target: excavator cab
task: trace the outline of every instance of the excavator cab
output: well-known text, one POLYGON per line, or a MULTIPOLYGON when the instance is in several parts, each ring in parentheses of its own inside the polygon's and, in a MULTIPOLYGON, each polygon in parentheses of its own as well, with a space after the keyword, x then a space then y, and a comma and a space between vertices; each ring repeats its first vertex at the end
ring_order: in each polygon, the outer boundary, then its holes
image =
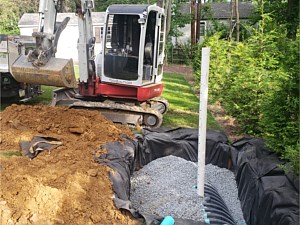
POLYGON ((152 5, 113 5, 108 7, 107 12, 105 35, 104 36, 102 57, 98 64, 97 74, 103 82, 130 85, 138 87, 160 82, 162 78, 162 70, 164 54, 165 26, 165 16, 162 8, 152 5))

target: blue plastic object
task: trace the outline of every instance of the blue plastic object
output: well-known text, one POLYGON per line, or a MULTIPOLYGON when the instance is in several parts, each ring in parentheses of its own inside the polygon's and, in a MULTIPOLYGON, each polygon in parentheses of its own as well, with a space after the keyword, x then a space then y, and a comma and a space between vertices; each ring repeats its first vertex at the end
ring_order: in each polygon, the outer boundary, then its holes
POLYGON ((162 221, 160 225, 174 225, 175 223, 174 219, 170 216, 166 216, 163 221, 162 221))

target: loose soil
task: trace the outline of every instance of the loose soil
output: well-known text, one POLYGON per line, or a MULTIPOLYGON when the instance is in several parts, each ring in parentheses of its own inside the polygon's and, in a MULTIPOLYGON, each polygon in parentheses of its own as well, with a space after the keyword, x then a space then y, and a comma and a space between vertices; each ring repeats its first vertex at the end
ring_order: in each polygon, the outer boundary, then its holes
MULTIPOLYGON (((208 108, 217 122, 219 123, 228 137, 231 142, 235 141, 245 136, 245 135, 240 133, 240 129, 239 125, 236 120, 232 117, 227 115, 225 111, 221 104, 216 103, 214 104, 208 104, 208 108)), ((184 75, 185 78, 188 83, 193 87, 195 86, 195 82, 193 74, 193 70, 192 67, 183 65, 170 64, 170 65, 164 67, 164 71, 169 72, 176 73, 184 75)), ((199 91, 198 91, 194 94, 199 96, 199 91)))
POLYGON ((108 177, 109 167, 97 164, 93 159, 94 155, 98 156, 102 153, 99 146, 109 142, 121 140, 120 134, 131 136, 131 131, 125 126, 118 126, 107 120, 98 112, 87 110, 80 110, 43 106, 22 106, 12 105, 0 114, 1 126, 0 152, 19 151, 19 142, 25 140, 31 140, 35 135, 53 137, 61 140, 64 144, 50 151, 42 151, 37 157, 31 160, 25 156, 20 157, 0 158, 0 225, 11 224, 22 225, 33 224, 37 225, 76 224, 127 225, 140 224, 140 221, 134 220, 128 213, 120 211, 114 207, 112 186, 108 177))

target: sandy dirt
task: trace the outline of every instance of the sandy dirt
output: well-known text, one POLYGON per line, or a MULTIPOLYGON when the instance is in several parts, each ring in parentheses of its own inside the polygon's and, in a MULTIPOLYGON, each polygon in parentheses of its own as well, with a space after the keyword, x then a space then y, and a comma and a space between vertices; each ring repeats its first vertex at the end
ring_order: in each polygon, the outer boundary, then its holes
POLYGON ((15 151, 20 151, 19 142, 23 140, 30 140, 36 135, 53 137, 61 140, 64 144, 50 151, 44 151, 32 160, 25 156, 20 157, 0 158, 0 225, 11 224, 22 225, 33 224, 37 225, 72 224, 86 225, 91 224, 111 225, 140 224, 140 222, 133 219, 128 213, 117 210, 113 203, 113 193, 111 183, 108 177, 109 168, 98 164, 93 160, 93 156, 101 154, 99 145, 121 139, 120 133, 124 133, 130 136, 131 132, 127 127, 116 125, 104 118, 100 113, 93 111, 68 109, 56 107, 40 106, 22 106, 12 105, 0 114, 1 124, 0 152, 15 151))

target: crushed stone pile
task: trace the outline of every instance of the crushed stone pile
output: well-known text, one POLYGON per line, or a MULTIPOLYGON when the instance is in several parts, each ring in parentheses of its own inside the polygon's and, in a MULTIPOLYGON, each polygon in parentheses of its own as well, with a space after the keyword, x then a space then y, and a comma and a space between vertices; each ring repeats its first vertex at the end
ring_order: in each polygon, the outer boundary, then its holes
MULTIPOLYGON (((131 193, 130 198, 133 207, 144 213, 148 213, 163 217, 169 215, 176 218, 189 219, 197 221, 204 221, 203 208, 203 199, 198 196, 195 187, 197 184, 197 164, 175 156, 169 156, 159 158, 151 162, 138 171, 134 172, 131 179, 131 193)), ((245 224, 241 207, 238 197, 238 192, 234 175, 231 171, 208 164, 205 171, 205 181, 213 185, 223 199, 236 223, 240 225, 245 224)))
POLYGON ((46 225, 59 224, 80 224, 123 225, 140 224, 139 221, 133 219, 128 213, 117 210, 114 205, 112 187, 108 175, 109 167, 101 166, 94 161, 93 156, 101 154, 99 146, 106 143, 121 140, 121 133, 131 137, 131 132, 127 127, 116 125, 104 118, 98 111, 80 110, 43 106, 12 105, 0 113, 1 130, 0 145, 0 198, 0 225, 13 224, 17 225, 26 224, 46 225), (10 152, 20 152, 19 141, 28 141, 37 135, 59 139, 63 144, 49 152, 45 150, 32 160, 25 156, 19 157, 2 157, 10 152))
POLYGON ((159 158, 151 162, 138 171, 134 172, 131 178, 131 192, 130 199, 134 208, 138 209, 141 212, 148 213, 163 217, 169 215, 176 218, 188 219, 192 219, 196 221, 204 221, 203 216, 201 212, 203 199, 198 196, 195 186, 197 183, 197 168, 194 163, 178 157, 172 156, 167 156, 165 157, 159 158))

